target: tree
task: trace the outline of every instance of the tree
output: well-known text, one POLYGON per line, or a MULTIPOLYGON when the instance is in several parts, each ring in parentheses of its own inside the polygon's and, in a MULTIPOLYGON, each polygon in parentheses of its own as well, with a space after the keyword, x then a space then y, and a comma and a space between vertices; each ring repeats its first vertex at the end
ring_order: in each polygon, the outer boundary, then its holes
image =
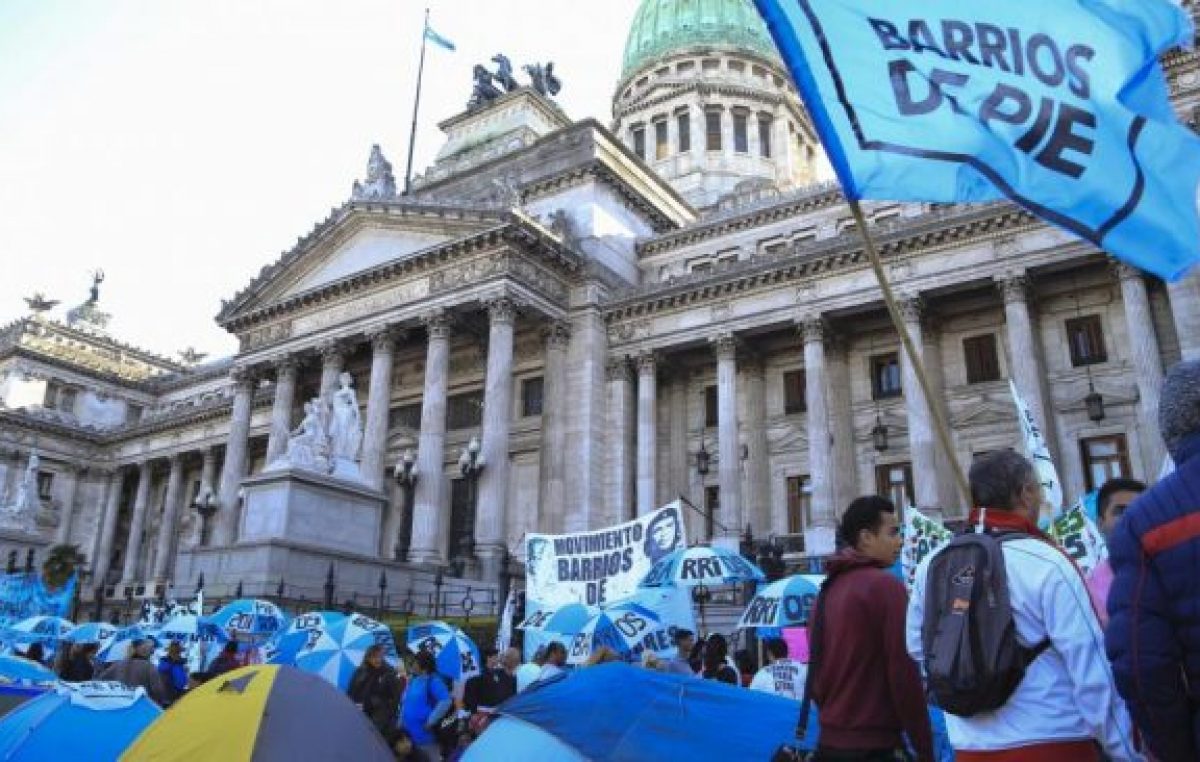
POLYGON ((61 544, 52 547, 49 551, 42 567, 42 577, 43 583, 48 590, 56 590, 66 584, 71 577, 82 564, 86 562, 86 558, 81 552, 78 545, 68 544, 61 544))

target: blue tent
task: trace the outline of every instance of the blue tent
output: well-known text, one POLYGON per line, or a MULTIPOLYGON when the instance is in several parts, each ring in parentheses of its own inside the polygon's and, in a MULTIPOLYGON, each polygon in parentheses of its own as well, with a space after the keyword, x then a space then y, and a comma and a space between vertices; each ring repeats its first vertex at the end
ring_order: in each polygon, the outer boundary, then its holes
POLYGON ((15 709, 0 720, 0 759, 16 762, 42 762, 46 760, 71 760, 75 762, 114 762, 144 729, 161 714, 161 710, 147 697, 142 689, 131 690, 115 683, 63 684, 15 709))
POLYGON ((770 759, 780 746, 793 743, 799 708, 798 702, 717 682, 656 672, 618 663, 612 663, 578 670, 567 677, 550 681, 515 696, 498 708, 501 714, 520 723, 497 722, 495 738, 490 727, 469 749, 465 760, 534 759, 529 750, 565 746, 579 758, 600 762, 654 759, 770 759), (551 734, 552 740, 533 735, 535 729, 551 734))

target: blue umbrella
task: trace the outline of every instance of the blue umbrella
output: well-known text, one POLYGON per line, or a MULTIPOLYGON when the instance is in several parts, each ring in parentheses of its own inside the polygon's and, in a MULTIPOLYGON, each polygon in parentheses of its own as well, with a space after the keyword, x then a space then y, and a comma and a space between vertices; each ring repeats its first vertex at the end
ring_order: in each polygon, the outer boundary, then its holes
POLYGON ((157 638, 145 627, 138 625, 133 625, 118 630, 98 652, 96 658, 99 663, 117 662, 127 657, 129 647, 134 641, 139 640, 151 639, 157 642, 157 638))
POLYGON ((287 617, 278 606, 268 601, 253 599, 238 599, 224 606, 209 619, 223 629, 235 640, 261 643, 268 640, 286 627, 288 622, 287 617))
POLYGON ((0 758, 17 762, 52 760, 116 760, 125 750, 163 711, 140 689, 130 690, 116 683, 63 684, 13 710, 0 721, 0 758))
POLYGON ((10 685, 39 686, 49 686, 55 683, 58 678, 51 670, 40 664, 31 660, 15 656, 0 656, 0 684, 10 685))
POLYGON ((187 646, 202 642, 213 643, 223 643, 229 640, 224 630, 208 619, 191 614, 185 614, 176 616, 164 623, 158 631, 158 635, 162 640, 179 642, 187 646))
POLYGON ((816 584, 806 575, 795 575, 767 585, 759 590, 745 610, 738 624, 738 628, 757 628, 786 627, 806 625, 819 590, 816 584))
POLYGON ((399 656, 390 630, 384 625, 364 616, 353 616, 336 623, 328 630, 322 630, 310 646, 306 645, 295 658, 294 663, 297 668, 318 675, 345 693, 356 668, 362 663, 366 650, 375 644, 384 645, 385 660, 394 666, 399 663, 399 656))
POLYGON ((522 629, 563 634, 572 634, 578 631, 594 615, 594 610, 584 604, 578 603, 571 603, 560 606, 545 608, 534 611, 517 627, 522 629))
POLYGON ((408 627, 406 642, 408 649, 415 653, 422 650, 428 651, 434 655, 439 673, 453 680, 464 680, 482 671, 480 654, 478 648, 468 636, 459 629, 440 621, 434 621, 408 627))
POLYGON ((4 633, 5 639, 13 643, 29 644, 36 642, 47 644, 55 643, 60 640, 75 627, 74 623, 61 617, 51 616, 34 616, 22 620, 7 627, 4 633))
POLYGON ((655 613, 637 604, 624 604, 605 609, 594 616, 577 632, 573 634, 568 649, 568 663, 581 664, 587 661, 594 651, 603 646, 611 648, 622 656, 627 657, 644 649, 647 642, 653 642, 656 633, 661 634, 664 630, 661 620, 655 613))
POLYGON ((673 551, 656 562, 640 583, 641 587, 685 586, 690 587, 704 585, 708 586, 737 584, 753 581, 763 581, 766 577, 759 568, 735 551, 721 547, 695 546, 673 551))
POLYGON ((274 664, 294 665, 296 658, 306 646, 314 646, 322 634, 327 632, 335 625, 345 620, 347 616, 337 612, 317 611, 303 614, 293 619, 285 629, 280 632, 268 647, 266 662, 274 664))
POLYGON ((88 622, 90 623, 79 624, 64 636, 63 640, 78 644, 100 644, 112 637, 117 631, 116 627, 107 623, 99 622, 88 622))

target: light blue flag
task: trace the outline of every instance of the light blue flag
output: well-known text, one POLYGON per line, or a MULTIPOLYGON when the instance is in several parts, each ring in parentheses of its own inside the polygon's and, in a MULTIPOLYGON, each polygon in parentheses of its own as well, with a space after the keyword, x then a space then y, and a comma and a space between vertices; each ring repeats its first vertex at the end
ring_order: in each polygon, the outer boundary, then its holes
POLYGON ((979 202, 1007 197, 1042 218, 1072 232, 1130 264, 1167 279, 1176 279, 1200 259, 1200 140, 1176 120, 1157 56, 1173 47, 1191 43, 1193 32, 1190 16, 1170 0, 755 0, 802 94, 848 197, 939 202, 979 202))
POLYGON ((432 29, 427 22, 424 32, 425 39, 426 39, 443 48, 452 52, 457 50, 455 44, 432 29))

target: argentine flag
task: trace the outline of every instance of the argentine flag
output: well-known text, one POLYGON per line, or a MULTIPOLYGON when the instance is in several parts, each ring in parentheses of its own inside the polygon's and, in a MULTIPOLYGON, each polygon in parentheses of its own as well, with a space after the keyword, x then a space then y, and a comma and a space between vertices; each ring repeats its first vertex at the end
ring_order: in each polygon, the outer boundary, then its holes
POLYGON ((1187 12, 1169 0, 755 0, 802 94, 847 197, 938 202, 976 202, 1007 198, 1138 268, 1173 281, 1200 260, 1200 139, 1176 120, 1157 58, 1167 50, 1193 42, 1193 27, 1187 12))
POLYGON ((455 44, 432 29, 426 21, 424 32, 424 38, 445 49, 452 52, 456 50, 455 44))

